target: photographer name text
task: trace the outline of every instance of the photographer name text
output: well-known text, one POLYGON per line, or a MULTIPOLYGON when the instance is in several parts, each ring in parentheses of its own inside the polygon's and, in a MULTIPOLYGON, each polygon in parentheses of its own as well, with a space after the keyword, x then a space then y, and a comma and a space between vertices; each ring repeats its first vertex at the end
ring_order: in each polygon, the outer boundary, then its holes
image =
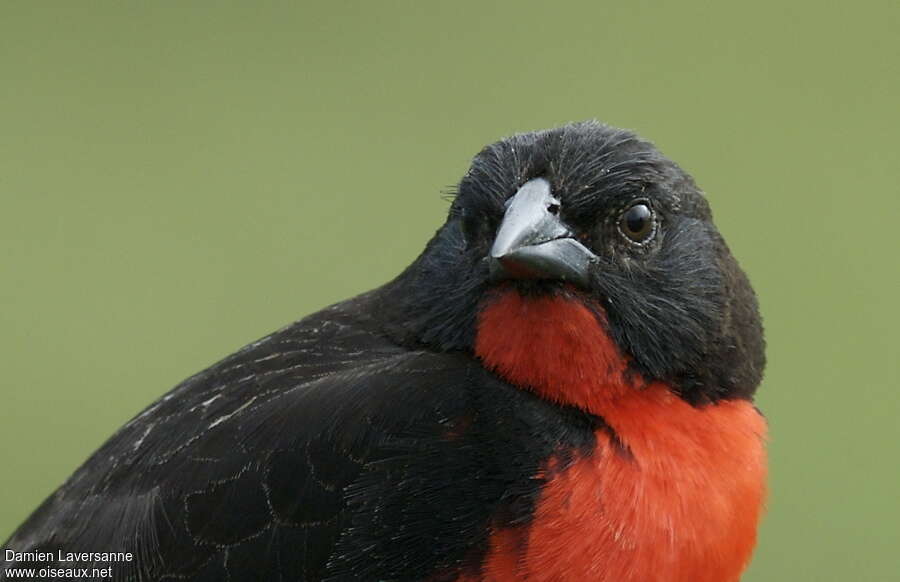
POLYGON ((4 561, 15 562, 55 562, 66 563, 103 562, 110 563, 131 562, 135 558, 131 552, 65 552, 59 549, 55 552, 43 551, 35 551, 17 552, 12 549, 4 549, 4 561))

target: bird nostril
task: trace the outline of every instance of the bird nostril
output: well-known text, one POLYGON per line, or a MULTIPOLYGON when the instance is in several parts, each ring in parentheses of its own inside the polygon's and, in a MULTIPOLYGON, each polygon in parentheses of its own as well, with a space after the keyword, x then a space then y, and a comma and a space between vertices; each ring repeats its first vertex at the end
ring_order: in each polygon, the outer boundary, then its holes
POLYGON ((560 208, 558 204, 552 203, 547 206, 547 211, 551 214, 556 215, 560 212, 559 211, 560 208))

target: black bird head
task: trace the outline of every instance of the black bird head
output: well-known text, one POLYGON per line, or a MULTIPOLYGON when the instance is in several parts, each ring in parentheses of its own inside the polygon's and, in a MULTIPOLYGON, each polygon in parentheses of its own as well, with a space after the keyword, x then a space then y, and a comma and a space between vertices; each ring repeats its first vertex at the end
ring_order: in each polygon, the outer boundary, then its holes
POLYGON ((751 397, 761 378, 764 362, 762 327, 753 290, 712 221, 709 205, 691 177, 649 143, 632 133, 595 122, 583 122, 545 131, 516 135, 484 148, 460 183, 447 220, 418 259, 390 285, 385 312, 389 331, 402 342, 444 350, 472 350, 479 307, 496 285, 515 285, 521 293, 573 293, 603 307, 609 334, 631 362, 632 369, 648 380, 664 380, 692 403, 751 397))

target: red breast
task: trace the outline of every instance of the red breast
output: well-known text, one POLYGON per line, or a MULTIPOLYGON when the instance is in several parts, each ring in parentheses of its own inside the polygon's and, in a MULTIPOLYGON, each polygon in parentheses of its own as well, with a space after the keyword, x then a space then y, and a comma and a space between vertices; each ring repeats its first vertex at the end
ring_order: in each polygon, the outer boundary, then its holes
POLYGON ((589 309, 577 295, 524 297, 511 288, 488 300, 480 314, 475 352, 485 365, 512 383, 556 402, 573 405, 603 418, 620 442, 613 443, 607 430, 597 430, 595 450, 559 471, 552 470, 556 460, 549 458, 545 472, 549 479, 537 504, 533 521, 524 528, 493 531, 482 579, 489 582, 590 580, 601 582, 728 582, 738 580, 750 557, 765 495, 765 421, 748 400, 731 400, 700 406, 689 405, 662 382, 643 383, 636 375, 627 373, 627 360, 607 334, 602 308, 589 309))

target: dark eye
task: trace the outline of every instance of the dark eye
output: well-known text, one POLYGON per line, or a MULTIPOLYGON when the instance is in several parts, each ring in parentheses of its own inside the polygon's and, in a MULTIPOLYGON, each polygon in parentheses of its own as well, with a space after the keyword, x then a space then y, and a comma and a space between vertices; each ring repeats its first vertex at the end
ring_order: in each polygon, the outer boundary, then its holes
POLYGON ((619 227, 621 232, 632 241, 638 243, 646 242, 655 233, 654 217, 653 213, 648 204, 644 203, 636 203, 623 212, 619 220, 619 227))

